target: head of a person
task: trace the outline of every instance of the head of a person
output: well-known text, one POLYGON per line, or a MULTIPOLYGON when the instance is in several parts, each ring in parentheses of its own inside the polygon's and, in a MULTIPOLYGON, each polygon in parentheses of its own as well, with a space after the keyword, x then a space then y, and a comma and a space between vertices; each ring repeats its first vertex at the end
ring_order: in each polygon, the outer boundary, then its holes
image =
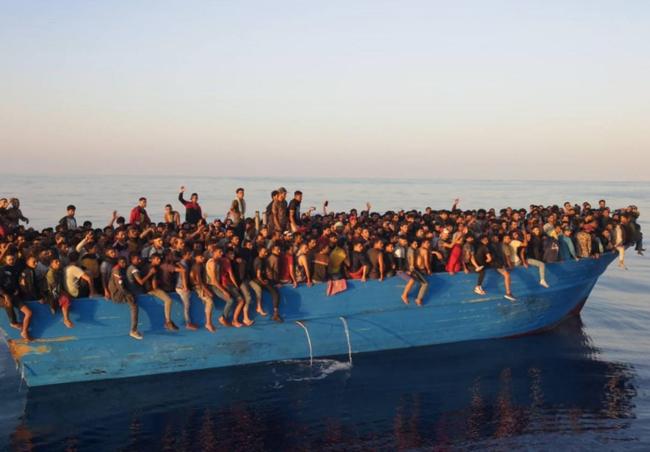
POLYGON ((263 258, 267 256, 268 255, 268 251, 267 248, 263 247, 260 247, 258 251, 258 256, 261 258, 263 258))
POLYGON ((216 247, 213 252, 213 257, 216 259, 222 258, 224 254, 224 252, 223 248, 219 247, 216 247))
POLYGON ((151 241, 152 246, 156 247, 157 248, 161 248, 163 245, 163 239, 162 235, 154 235, 151 241))
POLYGON ((38 262, 36 257, 33 255, 29 255, 26 259, 25 263, 27 267, 31 269, 35 269, 37 265, 38 262))
POLYGON ((16 263, 16 256, 14 253, 10 253, 6 255, 5 255, 4 259, 5 265, 9 267, 13 267, 16 263))
POLYGON ((480 242, 484 245, 488 245, 489 243, 489 237, 486 235, 482 235, 480 238, 480 242))
POLYGON ((0 209, 3 209, 7 208, 8 204, 9 204, 7 198, 0 198, 0 209))
POLYGON ((118 267, 122 269, 126 268, 127 266, 127 259, 123 256, 122 256, 118 258, 117 263, 118 267))
POLYGON ((281 249, 279 245, 275 244, 271 247, 271 254, 272 254, 276 256, 280 256, 281 252, 281 249))
POLYGON ((60 269, 61 265, 61 261, 59 257, 57 256, 56 256, 52 258, 50 262, 50 268, 54 269, 52 270, 56 270, 60 269))
POLYGON ((278 190, 278 200, 282 201, 286 199, 287 190, 283 187, 280 187, 278 190))
POLYGON ((70 263, 76 263, 80 257, 78 252, 77 251, 73 251, 69 253, 68 256, 70 263))
POLYGON ((164 208, 164 211, 166 215, 171 214, 173 210, 171 204, 166 204, 164 208))
POLYGON ((301 191, 298 190, 294 192, 294 199, 299 202, 303 201, 302 200, 303 194, 301 191))
POLYGON ((191 202, 196 203, 198 202, 199 198, 198 194, 196 193, 192 193, 190 198, 191 202))
POLYGON ((111 248, 107 248, 105 252, 106 257, 110 259, 115 259, 117 256, 117 251, 115 248, 109 247, 111 248))
POLYGON ((132 253, 130 256, 130 261, 131 265, 138 266, 142 263, 142 259, 140 255, 137 253, 132 253))
POLYGON ((20 206, 20 202, 18 198, 11 198, 9 201, 11 207, 15 208, 19 208, 20 206))
POLYGON ((139 197, 138 205, 143 208, 146 208, 147 204, 147 200, 146 197, 141 197, 140 199, 139 197))
POLYGON ((362 242, 360 241, 356 241, 353 246, 353 251, 360 253, 362 252, 364 247, 362 242))
POLYGON ((244 188, 240 187, 238 189, 237 187, 236 194, 237 198, 241 200, 242 199, 244 198, 245 192, 244 188))
POLYGON ((278 190, 273 190, 271 193, 271 198, 272 200, 276 200, 278 196, 278 190))
POLYGON ((151 266, 156 267, 160 265, 162 261, 162 255, 158 253, 155 253, 150 256, 150 262, 151 266))
POLYGON ((600 209, 604 209, 606 206, 606 200, 604 199, 600 199, 598 203, 599 203, 599 207, 600 209))
POLYGON ((76 208, 74 205, 68 205, 66 211, 67 209, 67 216, 69 217, 73 217, 75 216, 76 208))

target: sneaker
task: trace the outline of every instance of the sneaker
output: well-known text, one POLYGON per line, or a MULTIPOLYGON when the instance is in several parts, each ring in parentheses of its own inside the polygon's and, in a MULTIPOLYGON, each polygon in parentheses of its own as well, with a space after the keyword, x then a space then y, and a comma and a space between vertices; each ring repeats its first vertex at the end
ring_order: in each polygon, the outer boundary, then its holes
POLYGON ((518 300, 511 294, 506 294, 505 293, 504 298, 512 302, 516 302, 518 300))
POLYGON ((138 331, 133 331, 128 335, 133 338, 137 340, 141 340, 143 339, 143 335, 138 331))
POLYGON ((637 254, 640 256, 644 256, 644 254, 643 250, 637 250, 637 254))
POLYGON ((541 282, 540 280, 540 285, 546 288, 550 288, 549 287, 548 283, 544 280, 542 280, 541 282))

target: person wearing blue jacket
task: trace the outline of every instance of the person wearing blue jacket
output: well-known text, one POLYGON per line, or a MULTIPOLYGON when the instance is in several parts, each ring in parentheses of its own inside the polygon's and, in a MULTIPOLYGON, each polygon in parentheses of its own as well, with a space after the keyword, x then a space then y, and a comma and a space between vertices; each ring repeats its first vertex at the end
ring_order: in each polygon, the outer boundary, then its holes
POLYGON ((563 261, 578 260, 572 236, 573 232, 569 227, 565 227, 562 234, 559 238, 560 250, 560 259, 563 261))

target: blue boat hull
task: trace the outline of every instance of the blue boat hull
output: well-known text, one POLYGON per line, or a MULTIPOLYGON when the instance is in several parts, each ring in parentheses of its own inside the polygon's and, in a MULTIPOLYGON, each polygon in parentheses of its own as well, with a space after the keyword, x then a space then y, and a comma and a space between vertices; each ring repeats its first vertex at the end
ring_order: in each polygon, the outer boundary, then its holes
MULTIPOLYGON (((598 279, 615 257, 611 253, 600 258, 547 265, 547 280, 551 286, 547 289, 539 286, 537 269, 516 268, 512 273, 513 291, 519 299, 515 304, 505 300, 502 277, 489 269, 484 286, 489 295, 481 297, 473 293, 476 275, 458 275, 435 274, 429 277, 430 290, 423 307, 402 304, 400 296, 406 281, 399 276, 383 281, 349 281, 347 291, 328 298, 324 285, 292 287, 283 287, 281 310, 285 323, 279 324, 258 316, 255 325, 249 328, 219 328, 214 335, 204 330, 168 332, 163 327, 163 307, 161 302, 150 296, 139 297, 140 325, 145 340, 137 341, 129 337, 129 307, 98 298, 74 300, 70 314, 76 328, 66 329, 59 316, 51 316, 48 307, 35 302, 28 303, 34 312, 32 333, 36 341, 28 343, 19 338, 18 331, 9 328, 5 315, 0 320, 0 330, 27 384, 31 387, 86 381, 123 378, 243 365, 262 362, 310 358, 310 342, 313 357, 334 356, 457 342, 524 335, 551 328, 572 314, 579 312, 598 279)), ((203 324, 204 316, 201 301, 193 299, 192 314, 194 322, 203 324)), ((182 304, 176 298, 172 314, 177 324, 182 325, 182 304)), ((270 300, 264 299, 265 306, 270 306, 270 300)))

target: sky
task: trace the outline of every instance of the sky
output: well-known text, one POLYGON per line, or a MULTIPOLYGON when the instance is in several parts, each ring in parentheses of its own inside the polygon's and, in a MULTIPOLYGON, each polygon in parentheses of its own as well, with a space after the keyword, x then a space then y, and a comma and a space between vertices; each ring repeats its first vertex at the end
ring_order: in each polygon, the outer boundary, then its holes
POLYGON ((146 174, 171 175, 501 179, 650 180, 650 1, 392 1, 374 0, 282 1, 0 1, 0 174, 146 174))

